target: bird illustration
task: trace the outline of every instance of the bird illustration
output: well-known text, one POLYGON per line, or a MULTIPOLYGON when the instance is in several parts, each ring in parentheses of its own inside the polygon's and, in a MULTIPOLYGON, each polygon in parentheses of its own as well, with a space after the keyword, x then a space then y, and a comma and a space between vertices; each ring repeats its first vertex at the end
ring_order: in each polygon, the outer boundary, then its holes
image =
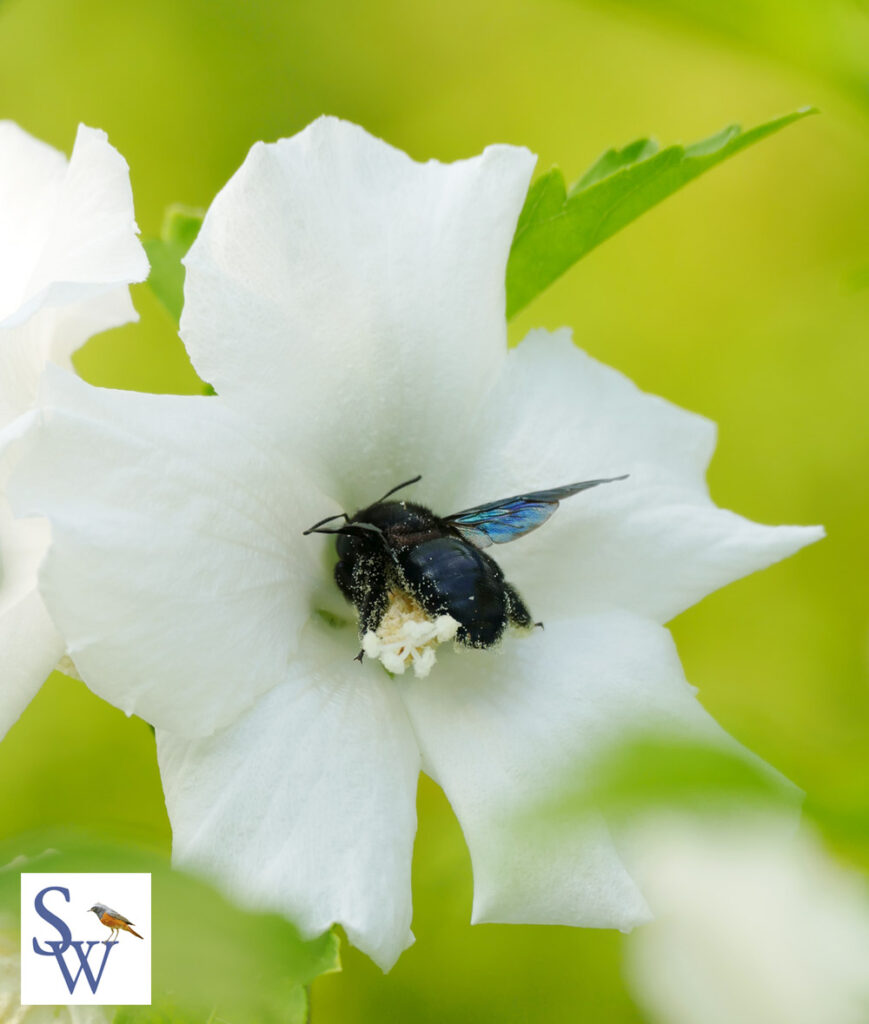
POLYGON ((89 912, 94 912, 102 924, 111 929, 112 934, 109 939, 105 940, 106 944, 116 939, 119 930, 124 930, 141 939, 144 938, 132 928, 132 922, 125 917, 114 910, 101 903, 98 903, 89 908, 89 912))

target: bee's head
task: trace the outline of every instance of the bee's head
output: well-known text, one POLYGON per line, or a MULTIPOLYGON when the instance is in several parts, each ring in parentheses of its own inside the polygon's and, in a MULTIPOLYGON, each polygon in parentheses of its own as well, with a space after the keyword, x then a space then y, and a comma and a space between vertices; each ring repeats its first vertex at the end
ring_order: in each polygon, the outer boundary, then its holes
POLYGON ((350 520, 345 526, 337 530, 336 549, 339 559, 345 560, 350 559, 372 548, 381 549, 383 545, 383 538, 382 531, 377 527, 365 522, 357 522, 350 520))
POLYGON ((377 540, 383 533, 377 525, 349 517, 346 513, 341 513, 320 521, 304 531, 303 535, 318 533, 338 536, 338 550, 340 555, 343 541, 345 545, 351 540, 364 541, 372 538, 377 540), (345 519, 344 525, 334 528, 325 528, 326 524, 337 519, 345 519))
POLYGON ((373 513, 380 509, 389 507, 383 504, 385 500, 397 491, 421 480, 421 474, 392 488, 374 504, 350 517, 344 512, 324 518, 303 532, 304 536, 312 533, 339 534, 338 547, 339 557, 345 557, 345 553, 352 554, 357 548, 351 543, 354 539, 366 546, 366 542, 382 543, 383 528, 372 520, 377 518, 373 513), (327 524, 340 519, 344 519, 344 525, 334 528, 325 528, 327 524))
POLYGON ((340 590, 348 600, 354 601, 356 593, 356 574, 360 566, 372 564, 372 558, 383 557, 387 547, 386 538, 380 529, 370 524, 348 519, 344 526, 328 531, 322 531, 336 534, 336 551, 338 558, 334 568, 334 578, 340 590))

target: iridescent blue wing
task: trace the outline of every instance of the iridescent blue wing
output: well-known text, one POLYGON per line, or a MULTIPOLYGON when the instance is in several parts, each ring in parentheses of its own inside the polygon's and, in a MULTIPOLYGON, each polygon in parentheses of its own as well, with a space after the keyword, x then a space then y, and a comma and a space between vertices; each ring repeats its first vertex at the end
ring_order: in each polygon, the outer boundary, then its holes
POLYGON ((505 499, 471 508, 447 517, 443 521, 458 531, 463 538, 479 548, 509 542, 538 528, 554 514, 560 501, 587 489, 606 483, 627 479, 626 475, 613 478, 589 480, 557 488, 518 495, 505 499))

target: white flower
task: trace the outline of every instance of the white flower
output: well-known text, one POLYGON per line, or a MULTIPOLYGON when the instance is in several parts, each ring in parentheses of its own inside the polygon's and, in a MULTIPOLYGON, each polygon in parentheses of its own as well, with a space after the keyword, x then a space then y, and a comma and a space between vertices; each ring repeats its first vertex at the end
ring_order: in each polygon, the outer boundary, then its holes
POLYGON ((4 493, 23 413, 35 405, 40 374, 48 361, 68 365, 71 354, 94 334, 137 318, 126 284, 146 277, 148 264, 136 234, 127 164, 100 131, 80 126, 70 160, 8 121, 0 123, 0 739, 5 734, 63 654, 63 644, 38 595, 36 573, 48 542, 48 523, 39 520, 13 521, 4 493))
POLYGON ((507 255, 535 159, 525 150, 499 145, 466 162, 419 164, 350 124, 323 118, 292 139, 256 147, 215 200, 189 257, 182 333, 196 368, 221 397, 194 398, 99 391, 59 372, 48 375, 44 431, 16 486, 22 510, 50 515, 55 542, 42 571, 44 594, 84 678, 97 693, 154 723, 177 860, 203 870, 250 904, 286 912, 309 934, 340 921, 351 940, 386 968, 412 940, 410 873, 419 767, 442 785, 464 829, 474 865, 474 921, 541 922, 627 928, 649 916, 646 902, 622 862, 604 821, 567 827, 556 841, 530 833, 517 840, 510 820, 515 809, 549 794, 564 767, 640 721, 726 741, 686 683, 664 622, 713 589, 791 553, 822 534, 818 529, 759 527, 712 505, 703 478, 715 439, 711 423, 638 391, 627 379, 575 350, 567 332, 534 332, 514 351, 506 351, 504 276, 507 255), (376 661, 354 662, 359 645, 352 614, 331 579, 331 541, 300 532, 330 512, 355 511, 417 472, 424 476, 412 495, 441 515, 524 491, 626 473, 631 478, 569 499, 542 530, 498 551, 498 559, 545 629, 505 640, 496 651, 456 651, 442 645, 428 678, 387 675, 376 661))
POLYGON ((838 867, 808 835, 790 836, 787 824, 773 820, 692 822, 667 819, 650 824, 635 838, 638 871, 656 919, 633 934, 627 944, 627 976, 639 1004, 660 1024, 862 1024, 869 1013, 869 896, 864 881, 838 867))

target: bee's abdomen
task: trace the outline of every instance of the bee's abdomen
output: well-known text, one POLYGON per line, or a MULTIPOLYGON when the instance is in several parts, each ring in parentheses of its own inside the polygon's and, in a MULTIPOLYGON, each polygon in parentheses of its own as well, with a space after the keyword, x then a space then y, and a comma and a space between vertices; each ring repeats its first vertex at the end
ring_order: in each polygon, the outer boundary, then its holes
POLYGON ((450 614, 460 625, 456 638, 461 642, 474 647, 489 647, 499 640, 507 624, 509 603, 505 592, 503 575, 495 562, 484 553, 460 538, 447 536, 429 540, 402 551, 399 556, 407 587, 429 615, 450 614))

